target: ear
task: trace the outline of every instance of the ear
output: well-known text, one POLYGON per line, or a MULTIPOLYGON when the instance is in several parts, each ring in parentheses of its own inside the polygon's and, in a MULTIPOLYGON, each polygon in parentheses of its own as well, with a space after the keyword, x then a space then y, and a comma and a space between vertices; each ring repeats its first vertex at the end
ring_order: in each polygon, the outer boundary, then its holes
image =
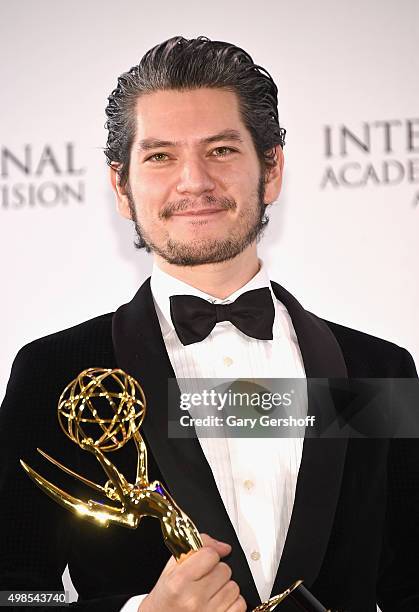
POLYGON ((283 151, 281 146, 278 145, 272 149, 272 157, 274 161, 271 167, 268 168, 265 175, 265 189, 264 200, 266 206, 276 201, 279 196, 281 190, 283 173, 284 159, 283 151))
POLYGON ((131 220, 132 218, 131 216, 129 202, 127 192, 126 185, 122 186, 120 179, 119 168, 119 164, 113 162, 110 167, 110 179, 112 188, 116 196, 117 202, 117 209, 120 214, 124 217, 131 220))

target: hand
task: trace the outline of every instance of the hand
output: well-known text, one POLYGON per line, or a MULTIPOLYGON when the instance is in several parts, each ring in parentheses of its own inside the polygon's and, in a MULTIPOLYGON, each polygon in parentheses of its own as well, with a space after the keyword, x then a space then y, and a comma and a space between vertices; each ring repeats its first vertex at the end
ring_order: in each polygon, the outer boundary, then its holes
POLYGON ((201 534, 203 542, 203 548, 190 554, 186 559, 179 563, 172 557, 166 565, 155 586, 138 608, 138 612, 205 612, 245 612, 247 608, 238 586, 234 581, 230 580, 232 573, 228 565, 219 559, 231 553, 231 545, 215 540, 206 534, 201 534))

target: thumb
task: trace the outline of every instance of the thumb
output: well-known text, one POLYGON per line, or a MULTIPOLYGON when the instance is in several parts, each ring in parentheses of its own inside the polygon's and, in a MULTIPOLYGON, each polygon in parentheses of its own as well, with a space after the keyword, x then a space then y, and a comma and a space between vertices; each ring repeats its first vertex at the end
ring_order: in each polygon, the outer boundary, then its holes
POLYGON ((231 545, 227 543, 223 542, 217 540, 205 533, 200 533, 203 542, 203 546, 212 548, 218 553, 220 557, 224 557, 231 552, 231 545))
MULTIPOLYGON (((221 558, 227 556, 231 551, 231 545, 227 543, 219 541, 204 533, 200 534, 203 544, 203 546, 213 548, 221 558)), ((162 573, 169 573, 174 570, 178 563, 173 555, 171 556, 166 565, 162 573)), ((192 550, 186 554, 183 554, 180 559, 179 562, 183 561, 191 555, 193 555, 195 551, 192 550)))

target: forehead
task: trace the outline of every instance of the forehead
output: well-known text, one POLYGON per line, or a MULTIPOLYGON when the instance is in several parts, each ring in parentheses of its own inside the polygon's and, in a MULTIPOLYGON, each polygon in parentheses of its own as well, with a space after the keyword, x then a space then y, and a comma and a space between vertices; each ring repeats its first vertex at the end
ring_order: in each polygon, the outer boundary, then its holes
POLYGON ((250 136, 241 118, 237 93, 223 89, 207 88, 200 88, 192 90, 167 90, 155 92, 141 96, 136 102, 136 140, 147 138, 159 138, 176 141, 198 141, 212 133, 218 133, 230 129, 239 131, 244 140, 250 136))

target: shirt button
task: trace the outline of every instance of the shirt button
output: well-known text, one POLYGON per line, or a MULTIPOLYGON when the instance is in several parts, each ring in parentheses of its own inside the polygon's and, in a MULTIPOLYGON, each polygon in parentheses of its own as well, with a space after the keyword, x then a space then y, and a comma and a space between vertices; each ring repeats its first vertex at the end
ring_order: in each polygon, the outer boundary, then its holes
POLYGON ((250 556, 252 560, 257 561, 260 559, 260 553, 258 551, 253 551, 250 556))
POLYGON ((251 490, 254 486, 254 484, 252 480, 245 480, 243 484, 244 484, 244 486, 247 490, 251 490))
POLYGON ((232 365, 234 360, 227 356, 226 355, 223 359, 223 361, 224 365, 228 367, 232 365))

